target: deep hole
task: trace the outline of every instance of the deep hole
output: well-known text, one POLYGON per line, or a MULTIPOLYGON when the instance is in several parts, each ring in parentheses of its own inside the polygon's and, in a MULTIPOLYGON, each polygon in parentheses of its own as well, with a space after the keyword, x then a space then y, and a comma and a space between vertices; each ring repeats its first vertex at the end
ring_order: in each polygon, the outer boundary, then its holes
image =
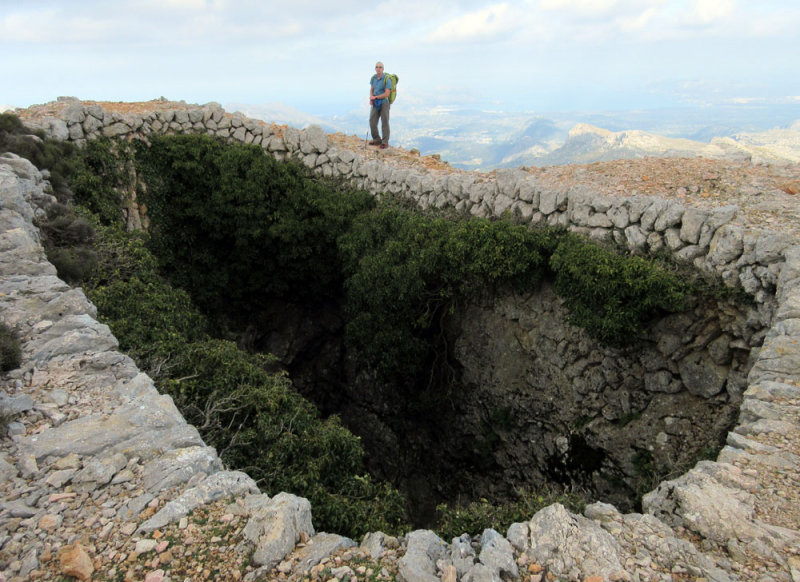
POLYGON ((326 414, 339 414, 347 427, 362 438, 372 475, 393 482, 409 499, 411 516, 417 527, 432 526, 438 503, 459 504, 482 498, 497 502, 512 499, 517 488, 538 489, 555 486, 631 510, 640 509, 640 498, 661 480, 679 475, 701 459, 715 456, 736 419, 750 363, 750 347, 759 343, 762 332, 746 307, 722 300, 701 302, 687 312, 661 318, 632 348, 607 348, 566 322, 566 311, 547 283, 529 294, 486 297, 456 311, 447 321, 446 335, 451 357, 448 374, 434 375, 432 385, 411 377, 405 385, 381 383, 354 365, 343 344, 343 318, 336 302, 313 306, 278 303, 247 331, 255 349, 279 355, 299 390, 326 414))
MULTIPOLYGON (((534 490, 555 486, 614 504, 623 510, 637 509, 641 495, 665 478, 676 476, 701 458, 715 456, 736 418, 750 365, 750 350, 761 345, 767 314, 722 295, 695 299, 685 311, 655 319, 624 348, 612 348, 593 338, 587 330, 568 324, 569 289, 555 293, 548 278, 517 291, 488 291, 464 295, 448 311, 437 312, 436 324, 423 339, 435 345, 418 373, 383 380, 345 346, 345 306, 336 240, 340 233, 323 220, 330 197, 293 170, 287 172, 263 162, 263 151, 241 150, 221 167, 235 187, 204 183, 214 172, 199 171, 195 192, 184 168, 173 173, 174 188, 162 191, 161 218, 183 209, 162 225, 161 248, 172 261, 171 281, 189 291, 210 317, 218 316, 248 350, 276 354, 297 389, 326 415, 339 414, 347 428, 361 437, 371 475, 396 485, 407 497, 415 526, 432 526, 438 503, 460 504, 483 498, 496 502, 512 499, 519 488, 534 490), (254 188, 249 171, 254 165, 281 178, 254 188), (276 216, 287 219, 274 234, 262 226, 276 216), (231 197, 227 204, 208 200, 207 192, 216 190, 231 197)), ((487 263, 498 254, 474 231, 463 231, 472 235, 467 261, 479 250, 487 263)), ((566 261, 583 261, 577 270, 592 268, 594 251, 585 247, 566 261)), ((364 204, 356 199, 336 219, 342 223, 364 204)), ((82 232, 61 230, 64 240, 84 237, 82 232)), ((200 140, 198 152, 223 146, 200 140)), ((68 255, 65 264, 91 262, 68 255)), ((401 244, 427 239, 419 233, 401 244)), ((529 265, 532 252, 515 264, 529 265)), ((153 178, 151 193, 164 177, 153 178)), ((332 199, 348 202, 336 191, 332 199)), ((156 221, 158 204, 150 204, 156 221)), ((538 250, 546 251, 547 235, 538 250)), ((106 200, 93 200, 102 209, 106 200)))

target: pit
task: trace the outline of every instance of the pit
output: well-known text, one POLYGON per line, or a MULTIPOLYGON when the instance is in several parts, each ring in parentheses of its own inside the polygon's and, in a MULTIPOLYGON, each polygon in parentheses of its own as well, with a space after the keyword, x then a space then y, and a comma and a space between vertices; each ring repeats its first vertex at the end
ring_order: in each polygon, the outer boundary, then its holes
POLYGON ((412 519, 419 528, 434 523, 438 503, 455 505, 483 499, 499 503, 513 498, 518 490, 561 490, 614 504, 624 511, 640 509, 641 496, 666 478, 676 477, 702 459, 715 458, 736 420, 754 351, 762 343, 765 330, 755 307, 733 299, 707 298, 695 301, 688 310, 657 319, 629 348, 613 348, 602 345, 584 330, 568 323, 568 312, 562 300, 546 282, 524 294, 487 295, 457 310, 445 323, 445 339, 450 354, 445 368, 425 378, 409 378, 406 384, 386 384, 353 363, 342 342, 343 319, 334 303, 309 310, 300 305, 278 304, 248 333, 256 349, 278 355, 300 391, 326 414, 339 414, 347 427, 363 440, 371 473, 396 485, 409 499, 412 519))

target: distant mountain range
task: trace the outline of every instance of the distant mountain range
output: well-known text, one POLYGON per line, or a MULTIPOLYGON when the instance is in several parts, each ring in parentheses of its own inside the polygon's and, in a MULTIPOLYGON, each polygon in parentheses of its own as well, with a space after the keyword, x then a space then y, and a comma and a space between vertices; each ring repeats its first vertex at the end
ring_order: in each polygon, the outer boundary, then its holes
MULTIPOLYGON (((487 170, 506 167, 557 165, 645 157, 676 157, 697 156, 734 159, 750 159, 754 162, 781 164, 800 162, 800 103, 775 106, 735 105, 711 108, 691 107, 676 109, 544 114, 441 107, 421 108, 404 107, 399 100, 392 109, 392 145, 419 150, 422 155, 438 154, 456 168, 487 170)), ((325 117, 311 115, 279 103, 261 105, 225 104, 227 111, 239 110, 247 116, 299 127, 316 124, 327 131, 367 137, 367 111, 357 111, 343 116, 325 117)))
POLYGON ((632 130, 615 132, 585 124, 577 124, 569 132, 564 144, 548 152, 543 152, 538 145, 507 159, 503 160, 503 165, 555 165, 575 163, 587 163, 617 159, 635 159, 647 156, 658 157, 701 157, 749 160, 758 163, 786 164, 800 161, 800 120, 788 128, 771 130, 755 133, 744 133, 712 138, 708 143, 682 138, 666 137, 639 130, 632 130))

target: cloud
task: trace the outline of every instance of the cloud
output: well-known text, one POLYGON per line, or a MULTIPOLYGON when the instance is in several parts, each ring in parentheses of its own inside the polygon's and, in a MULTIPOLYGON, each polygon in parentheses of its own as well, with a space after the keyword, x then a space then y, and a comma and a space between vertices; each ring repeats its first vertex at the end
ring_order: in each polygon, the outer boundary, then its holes
POLYGON ((38 43, 58 41, 72 43, 99 40, 108 40, 114 38, 112 22, 102 19, 78 16, 66 18, 56 10, 47 10, 42 12, 23 11, 7 14, 0 19, 0 38, 5 42, 38 43))
POLYGON ((465 14, 440 25, 428 36, 428 40, 435 43, 461 43, 493 41, 504 37, 516 27, 512 11, 508 2, 505 2, 465 14))
POLYGON ((683 5, 671 23, 677 30, 708 29, 723 25, 734 17, 741 14, 733 0, 692 0, 683 5))
POLYGON ((688 16, 699 25, 705 25, 714 24, 728 18, 732 13, 735 6, 733 0, 695 0, 688 16))
POLYGON ((606 43, 623 40, 630 35, 634 36, 659 27, 664 16, 665 9, 670 3, 666 0, 539 0, 534 3, 532 13, 549 41, 567 37, 572 42, 606 43))
POLYGON ((546 22, 547 38, 567 37, 576 41, 601 42, 613 43, 625 40, 650 42, 655 41, 683 41, 695 39, 701 42, 709 42, 715 38, 768 37, 777 34, 792 35, 800 24, 800 10, 790 0, 765 0, 761 2, 746 2, 742 0, 530 0, 532 17, 546 22))
MULTIPOLYGON (((302 1, 282 10, 272 9, 262 3, 242 2, 234 4, 225 0, 143 0, 109 3, 86 0, 79 5, 49 0, 41 3, 30 3, 0 14, 0 43, 19 43, 85 45, 100 43, 121 47, 162 46, 180 46, 198 42, 226 42, 228 47, 248 43, 264 44, 275 39, 281 40, 307 33, 316 20, 304 17, 302 1)), ((315 19, 324 17, 315 14, 315 19)))
POLYGON ((622 3, 618 0, 541 0, 538 7, 546 11, 562 11, 577 16, 584 17, 588 16, 590 17, 607 14, 611 12, 622 3))

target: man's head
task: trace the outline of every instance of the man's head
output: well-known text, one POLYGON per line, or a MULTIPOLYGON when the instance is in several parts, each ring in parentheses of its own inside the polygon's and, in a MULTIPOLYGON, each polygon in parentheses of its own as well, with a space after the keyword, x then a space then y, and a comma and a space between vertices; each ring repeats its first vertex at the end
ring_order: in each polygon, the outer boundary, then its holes
POLYGON ((381 78, 383 74, 384 70, 384 68, 383 63, 379 61, 379 62, 376 63, 375 67, 378 78, 381 78))

